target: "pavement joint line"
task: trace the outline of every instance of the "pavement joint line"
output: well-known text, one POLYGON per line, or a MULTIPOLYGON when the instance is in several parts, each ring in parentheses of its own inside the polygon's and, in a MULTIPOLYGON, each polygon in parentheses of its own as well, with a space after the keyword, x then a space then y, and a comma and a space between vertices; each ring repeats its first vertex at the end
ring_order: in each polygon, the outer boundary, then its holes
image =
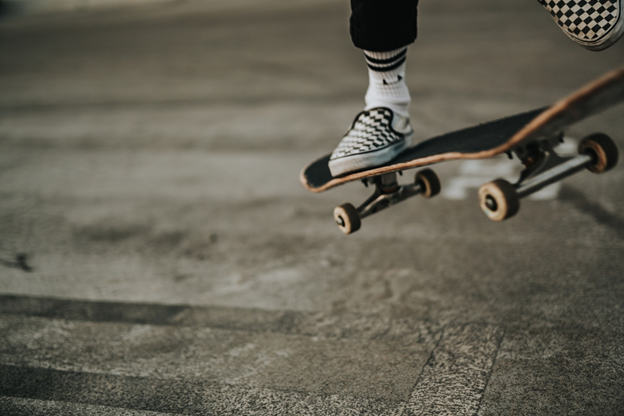
POLYGON ((483 389, 478 402, 477 409, 480 410, 486 390, 491 379, 498 356, 502 347, 502 344, 506 334, 507 330, 505 326, 501 326, 502 334, 501 333, 496 347, 496 351, 494 355, 487 375, 483 389))
POLYGON ((57 401, 145 411, 199 415, 213 414, 218 415, 277 415, 362 414, 393 415, 401 402, 376 398, 372 399, 342 395, 305 393, 294 391, 284 391, 245 386, 224 385, 200 380, 161 380, 150 378, 121 376, 117 375, 54 370, 50 369, 0 365, 0 396, 6 396, 46 401, 57 401), (178 400, 164 400, 165 397, 174 397, 178 400))
POLYGON ((424 367, 414 390, 405 408, 404 415, 473 415, 477 414, 506 331, 500 326, 475 323, 449 324, 444 328, 442 337, 432 352, 424 367))
POLYGON ((420 343, 429 343, 438 337, 442 324, 431 321, 412 319, 395 319, 382 316, 352 313, 342 314, 327 312, 280 311, 213 306, 167 305, 161 304, 75 300, 15 295, 0 295, 0 314, 29 316, 70 321, 110 322, 151 325, 156 326, 205 327, 235 331, 264 332, 325 338, 399 339, 408 338, 420 343))
POLYGON ((361 97, 355 94, 347 95, 343 93, 330 96, 311 97, 303 95, 274 95, 250 96, 207 98, 185 99, 169 99, 153 100, 128 99, 121 101, 103 101, 61 102, 44 103, 46 102, 8 104, 0 102, 0 111, 4 114, 63 112, 70 112, 74 113, 77 111, 86 112, 108 110, 120 110, 139 109, 146 110, 197 107, 201 108, 210 107, 236 106, 236 108, 245 107, 256 107, 261 104, 265 105, 280 104, 314 106, 324 106, 329 102, 333 104, 348 104, 361 97))
POLYGON ((5 396, 0 398, 0 408, 5 415, 16 416, 59 416, 78 415, 101 416, 172 416, 181 415, 181 413, 165 413, 149 411, 141 411, 104 406, 58 401, 31 399, 16 397, 5 396))

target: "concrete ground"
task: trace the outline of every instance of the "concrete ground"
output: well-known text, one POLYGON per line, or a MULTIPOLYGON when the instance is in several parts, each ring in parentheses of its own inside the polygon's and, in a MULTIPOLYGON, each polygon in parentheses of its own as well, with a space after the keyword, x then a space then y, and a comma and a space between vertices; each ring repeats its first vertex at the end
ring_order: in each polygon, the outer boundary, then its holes
MULTIPOLYGON (((274 415, 399 415, 624 414, 624 165, 601 177, 584 171, 523 201, 517 218, 493 224, 479 211, 475 188, 497 176, 514 177, 519 167, 505 158, 438 165, 445 191, 433 200, 415 198, 364 221, 362 230, 348 238, 339 232, 332 219, 333 206, 345 202, 360 203, 370 192, 356 182, 315 196, 298 184, 299 169, 308 161, 331 150, 361 105, 368 78, 361 54, 351 46, 347 31, 348 3, 329 0, 217 0, 155 3, 125 9, 103 8, 33 15, 6 15, 0 21, 0 413, 4 415, 150 415, 155 414, 274 415)), ((548 104, 623 63, 624 41, 603 53, 589 53, 569 41, 536 2, 522 0, 422 1, 419 41, 409 49, 408 78, 413 97, 412 122, 422 138, 548 104)), ((571 152, 577 139, 595 131, 609 132, 624 150, 624 107, 619 106, 570 129, 563 152, 571 152)))

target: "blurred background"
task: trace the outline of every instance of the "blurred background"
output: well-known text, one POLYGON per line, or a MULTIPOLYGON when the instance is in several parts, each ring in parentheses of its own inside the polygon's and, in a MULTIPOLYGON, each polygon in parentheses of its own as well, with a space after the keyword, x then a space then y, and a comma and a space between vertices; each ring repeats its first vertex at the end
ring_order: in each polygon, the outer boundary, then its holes
MULTIPOLYGON (((355 182, 318 195, 307 192, 298 181, 299 169, 315 158, 332 150, 362 106, 368 79, 362 53, 352 46, 348 33, 349 2, 330 0, 4 0, 0 2, 0 407, 3 414, 376 414, 622 414, 624 410, 624 258, 624 167, 598 177, 584 171, 525 199, 516 218, 493 224, 479 210, 476 192, 479 185, 499 177, 516 178, 521 166, 505 157, 481 161, 448 162, 435 167, 444 188, 433 200, 414 198, 365 220, 356 235, 343 236, 331 215, 336 204, 362 202, 371 191, 355 182)), ((412 95, 411 121, 421 139, 550 104, 602 74, 624 65, 624 41, 601 53, 588 52, 570 41, 535 0, 422 1, 419 10, 419 37, 408 53, 407 76, 412 95)), ((560 151, 573 154, 578 139, 603 130, 624 150, 624 108, 620 105, 570 128, 560 151)))

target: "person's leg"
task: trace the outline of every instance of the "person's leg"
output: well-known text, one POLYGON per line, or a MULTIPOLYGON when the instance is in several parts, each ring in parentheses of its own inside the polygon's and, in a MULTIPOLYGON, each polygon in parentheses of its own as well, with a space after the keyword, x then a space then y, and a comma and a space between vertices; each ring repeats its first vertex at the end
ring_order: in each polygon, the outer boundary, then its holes
POLYGON ((592 51, 598 51, 608 48, 624 35, 624 17, 622 11, 624 0, 537 0, 544 7, 567 36, 580 45, 592 51))
POLYGON ((351 0, 352 13, 350 21, 350 32, 354 45, 363 50, 369 73, 369 85, 365 97, 365 109, 355 119, 350 129, 332 154, 329 165, 332 174, 336 176, 353 171, 380 165, 389 161, 411 145, 414 133, 409 123, 409 107, 411 99, 405 80, 405 65, 408 46, 417 38, 417 8, 418 0, 351 0))
POLYGON ((411 99, 405 80, 405 65, 408 45, 414 42, 417 36, 417 10, 418 0, 351 0, 352 14, 350 20, 350 33, 354 45, 364 51, 365 60, 369 70, 369 85, 365 98, 366 104, 365 111, 377 107, 388 107, 397 115, 404 117, 409 117, 409 106, 411 99))
POLYGON ((386 52, 404 47, 414 42, 417 36, 417 10, 418 0, 351 0, 352 14, 350 20, 350 32, 353 43, 358 49, 377 52, 386 52))

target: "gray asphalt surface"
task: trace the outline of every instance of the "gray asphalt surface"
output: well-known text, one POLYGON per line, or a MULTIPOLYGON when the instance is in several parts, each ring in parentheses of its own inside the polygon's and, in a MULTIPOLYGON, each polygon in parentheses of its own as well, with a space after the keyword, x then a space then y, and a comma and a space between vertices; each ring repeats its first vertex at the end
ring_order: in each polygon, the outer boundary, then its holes
MULTIPOLYGON (((142 415, 163 414, 268 415, 397 415, 624 414, 624 191, 624 165, 601 177, 582 172, 523 201, 519 216, 503 223, 490 223, 477 207, 476 187, 499 176, 514 178, 519 166, 505 158, 438 165, 445 191, 433 200, 415 198, 365 220, 361 231, 344 237, 333 224, 332 207, 345 202, 360 203, 370 192, 357 182, 319 195, 309 193, 297 182, 301 166, 332 148, 361 107, 368 77, 361 53, 351 46, 347 31, 348 3, 325 0, 168 1, 124 9, 100 8, 70 12, 3 16, 0 24, 0 413, 8 415, 142 415)), ((409 51, 408 78, 413 97, 412 121, 422 138, 552 103, 595 77, 624 64, 624 41, 602 53, 589 53, 569 41, 536 2, 483 0, 464 2, 435 0, 421 3, 419 40, 409 51)), ((624 149, 624 109, 621 105, 570 129, 564 151, 589 132, 605 131, 624 149)))

